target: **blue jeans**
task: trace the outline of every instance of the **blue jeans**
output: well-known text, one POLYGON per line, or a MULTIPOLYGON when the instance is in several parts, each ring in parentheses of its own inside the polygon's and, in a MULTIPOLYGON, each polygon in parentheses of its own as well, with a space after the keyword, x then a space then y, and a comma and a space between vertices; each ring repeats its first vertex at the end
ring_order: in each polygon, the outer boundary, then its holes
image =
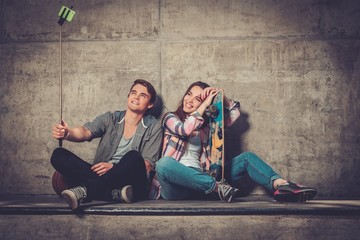
POLYGON ((156 162, 156 169, 158 181, 160 182, 161 188, 161 195, 164 199, 169 200, 180 200, 193 198, 200 197, 201 194, 206 194, 210 193, 215 189, 216 185, 216 181, 214 178, 203 172, 199 169, 188 167, 184 165, 176 160, 170 157, 164 157, 156 162))
POLYGON ((253 180, 257 183, 268 189, 269 191, 273 192, 273 181, 282 177, 278 174, 268 165, 259 157, 255 154, 250 152, 245 152, 235 157, 230 161, 225 164, 225 178, 231 185, 236 187, 239 182, 246 174, 253 180))
MULTIPOLYGON (((217 180, 200 170, 188 167, 182 164, 170 157, 162 157, 156 164, 156 168, 157 176, 161 186, 161 195, 164 199, 171 200, 176 200, 191 199, 211 193, 215 188, 217 180)), ((227 181, 233 185, 239 182, 243 176, 247 175, 256 182, 271 191, 273 191, 272 182, 281 177, 268 165, 256 155, 250 152, 245 152, 235 157, 225 165, 225 173, 227 181)))

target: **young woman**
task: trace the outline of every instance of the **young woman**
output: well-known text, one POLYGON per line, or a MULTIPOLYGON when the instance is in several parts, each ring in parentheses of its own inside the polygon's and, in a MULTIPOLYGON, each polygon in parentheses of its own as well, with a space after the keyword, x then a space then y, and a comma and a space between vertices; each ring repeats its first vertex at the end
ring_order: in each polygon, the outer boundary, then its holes
MULTIPOLYGON (((195 197, 206 195, 216 191, 221 199, 230 203, 235 193, 239 190, 224 182, 217 182, 216 179, 207 174, 209 166, 209 151, 208 145, 209 129, 208 122, 205 111, 218 91, 207 84, 199 81, 190 85, 175 112, 171 112, 166 114, 163 119, 164 137, 162 157, 156 164, 157 177, 161 186, 161 195, 164 199, 171 200, 191 199, 195 197)), ((302 186, 285 180, 260 158, 253 153, 245 152, 235 157, 226 163, 225 168, 225 178, 231 184, 236 184, 246 174, 256 182, 274 193, 274 198, 279 201, 296 201, 301 202, 312 199, 316 195, 317 191, 313 188, 302 186)), ((226 112, 225 126, 231 126, 240 115, 240 103, 224 97, 224 105, 226 112)))

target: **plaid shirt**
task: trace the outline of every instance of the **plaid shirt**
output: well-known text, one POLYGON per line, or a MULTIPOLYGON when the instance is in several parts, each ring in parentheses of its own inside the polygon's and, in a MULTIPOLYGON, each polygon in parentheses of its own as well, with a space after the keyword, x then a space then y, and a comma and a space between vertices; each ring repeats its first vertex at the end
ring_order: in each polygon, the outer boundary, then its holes
MULTIPOLYGON (((164 118, 163 122, 164 132, 164 139, 163 143, 162 156, 168 156, 173 158, 178 161, 179 161, 185 152, 186 146, 187 145, 189 136, 195 131, 199 131, 200 136, 202 145, 201 149, 200 162, 203 168, 204 169, 208 170, 210 166, 210 149, 208 144, 209 132, 209 127, 207 126, 204 128, 200 128, 204 122, 203 118, 198 112, 194 112, 187 117, 183 123, 174 113, 167 113, 164 118)), ((240 114, 240 106, 239 102, 231 101, 231 107, 226 109, 225 114, 225 125, 226 127, 231 125, 239 118, 240 114)))

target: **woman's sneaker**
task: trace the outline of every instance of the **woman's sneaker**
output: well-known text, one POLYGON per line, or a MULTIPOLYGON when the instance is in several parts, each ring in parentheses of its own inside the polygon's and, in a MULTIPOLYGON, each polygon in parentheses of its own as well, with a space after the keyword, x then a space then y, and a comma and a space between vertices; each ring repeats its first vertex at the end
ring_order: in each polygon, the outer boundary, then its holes
POLYGON ((113 200, 128 203, 132 203, 133 201, 133 189, 131 185, 127 185, 120 189, 115 189, 111 191, 113 200))
POLYGON ((220 199, 225 201, 229 203, 231 202, 233 197, 238 190, 239 189, 230 186, 225 180, 220 180, 222 181, 218 182, 218 194, 220 199))
POLYGON ((312 199, 316 196, 317 192, 317 190, 316 189, 300 185, 292 182, 288 182, 279 186, 276 190, 273 195, 275 200, 279 201, 280 202, 297 202, 302 203, 300 202, 305 202, 312 199))
POLYGON ((156 177, 153 177, 151 182, 149 191, 148 195, 148 199, 155 200, 159 199, 161 195, 161 186, 158 180, 157 179, 157 175, 154 176, 156 177))
POLYGON ((80 203, 81 200, 85 199, 87 195, 87 191, 85 187, 78 186, 78 187, 73 188, 62 191, 61 196, 66 200, 69 205, 69 207, 73 210, 77 209, 79 207, 80 203))

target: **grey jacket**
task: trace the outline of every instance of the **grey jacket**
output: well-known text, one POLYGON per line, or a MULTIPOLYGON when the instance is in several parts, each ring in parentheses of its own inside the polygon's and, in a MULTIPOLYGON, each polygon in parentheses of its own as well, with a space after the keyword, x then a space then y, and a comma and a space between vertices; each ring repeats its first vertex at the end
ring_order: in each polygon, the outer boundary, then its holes
MULTIPOLYGON (((124 126, 124 121, 125 111, 116 111, 114 112, 108 112, 97 117, 91 122, 84 123, 84 127, 88 129, 91 133, 91 138, 87 141, 90 141, 95 138, 101 138, 95 155, 94 164, 100 162, 106 162, 110 161, 114 154, 122 137, 124 126)), ((154 166, 156 161, 159 159, 162 140, 162 130, 161 123, 152 116, 150 115, 145 115, 139 124, 133 139, 132 148, 140 153, 144 159, 150 162, 154 166)))

